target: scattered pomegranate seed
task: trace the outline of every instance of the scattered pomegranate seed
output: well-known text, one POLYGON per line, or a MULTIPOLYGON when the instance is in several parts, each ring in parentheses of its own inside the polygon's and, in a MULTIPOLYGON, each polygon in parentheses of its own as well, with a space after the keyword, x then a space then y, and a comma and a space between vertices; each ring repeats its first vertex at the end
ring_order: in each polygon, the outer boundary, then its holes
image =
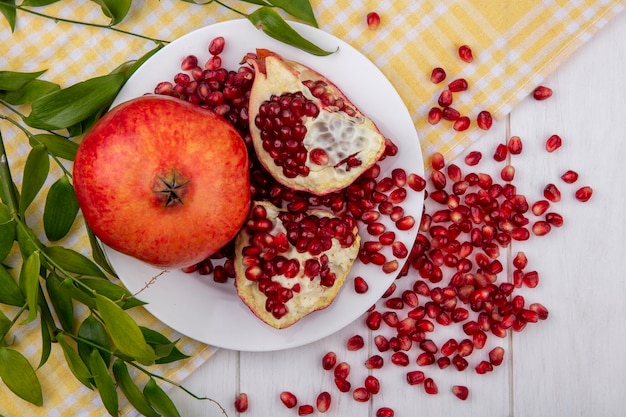
POLYGON ((461 116, 459 111, 449 106, 447 106, 442 109, 442 115, 443 119, 450 121, 454 121, 458 120, 461 116))
POLYGON ((354 288, 356 293, 361 294, 362 294, 367 292, 369 288, 367 282, 361 277, 358 276, 354 278, 354 288))
POLYGON ((466 79, 462 78, 459 78, 452 81, 448 84, 448 87, 449 91, 453 92, 457 92, 466 91, 468 88, 468 83, 466 79))
POLYGON ((552 202, 559 202, 561 199, 561 193, 559 189, 554 184, 550 183, 551 184, 547 184, 543 191, 544 197, 548 200, 552 202))
POLYGON ((545 86, 537 86, 533 91, 533 97, 535 100, 539 100, 539 101, 547 99, 552 96, 553 92, 552 89, 549 88, 545 86))
POLYGON ((527 266, 528 260, 525 254, 526 253, 519 251, 521 252, 517 252, 517 253, 513 260, 513 264, 516 268, 520 269, 524 269, 527 266))
POLYGON ((309 415, 314 413, 314 408, 313 406, 309 404, 305 404, 298 407, 298 415, 300 416, 309 415))
POLYGON ((443 113, 441 109, 437 107, 434 107, 429 110, 428 117, 428 121, 431 125, 435 125, 440 122, 443 116, 443 113))
POLYGON ((510 153, 516 155, 521 153, 523 148, 522 142, 520 137, 518 136, 512 136, 509 140, 507 144, 508 149, 510 153))
POLYGON ((364 340, 362 336, 358 335, 354 335, 347 340, 346 346, 349 351, 355 351, 360 349, 364 347, 364 340))
POLYGON ((470 63, 473 61, 473 54, 471 48, 467 45, 463 45, 459 47, 458 52, 459 57, 465 62, 470 63))
POLYGON ((493 366, 490 362, 486 361, 481 361, 480 363, 476 365, 475 369, 478 374, 484 374, 493 370, 493 366))
POLYGON ((552 213, 547 213, 545 217, 547 223, 548 223, 553 226, 557 227, 561 227, 563 225, 564 219, 563 221, 563 216, 557 213, 551 212, 552 213))
POLYGON ((550 206, 550 202, 546 200, 539 200, 532 204, 531 209, 534 215, 539 216, 543 215, 549 208, 550 206))
POLYGON ((212 39, 209 45, 208 50, 211 55, 218 55, 222 53, 224 49, 225 44, 225 40, 223 36, 219 36, 213 39, 212 39))
POLYGON ((439 106, 443 107, 447 107, 451 105, 453 101, 452 91, 448 90, 443 90, 440 94, 438 98, 438 102, 439 106))
POLYGON ((323 413, 327 412, 330 408, 332 400, 331 397, 330 393, 326 391, 322 391, 324 392, 319 393, 316 399, 316 406, 317 410, 321 413, 323 413))
POLYGON ((248 410, 248 397, 246 393, 241 393, 236 396, 236 398, 234 402, 234 406, 237 412, 242 413, 248 410))
POLYGON ((457 131, 464 131, 468 129, 471 123, 469 117, 465 116, 461 116, 455 121, 453 125, 453 129, 457 131))
POLYGON ((297 404, 297 397, 292 393, 288 391, 284 391, 280 393, 280 399, 283 404, 288 408, 294 408, 297 404))
POLYGON ((337 356, 334 352, 330 351, 332 352, 328 352, 323 356, 322 361, 322 365, 323 369, 327 370, 331 370, 336 365, 337 361, 337 356))
POLYGON ((588 201, 591 197, 593 192, 592 188, 588 186, 586 186, 579 188, 575 193, 575 198, 580 201, 584 202, 588 201))
POLYGON ((446 77, 446 73, 444 69, 440 67, 435 67, 437 68, 433 68, 430 78, 430 79, 432 83, 437 84, 443 81, 446 77))
POLYGON ((480 112, 479 113, 477 117, 477 124, 480 129, 484 130, 488 130, 491 128, 493 121, 491 113, 488 111, 484 110, 480 112))
POLYGON ((578 173, 572 170, 569 170, 562 174, 561 179, 565 182, 569 184, 571 184, 577 181, 578 179, 578 173))
POLYGON ((375 377, 371 375, 369 375, 365 378, 364 383, 364 388, 371 394, 375 395, 379 393, 380 391, 380 381, 375 377))
POLYGON ((550 224, 546 221, 541 220, 536 222, 532 225, 532 230, 534 234, 538 236, 542 236, 547 234, 550 232, 551 228, 550 224))
POLYGON ((471 151, 471 152, 467 154, 464 160, 466 165, 470 166, 474 166, 478 164, 480 161, 482 157, 482 153, 478 151, 471 151))
POLYGON ((560 136, 555 134, 548 138, 546 142, 545 147, 548 152, 553 152, 562 146, 562 140, 560 136))
POLYGON ((371 394, 363 387, 358 387, 353 390, 353 399, 358 402, 366 402, 370 400, 371 394))
POLYGON ((432 378, 426 378, 424 381, 424 389, 427 394, 429 394, 433 395, 438 393, 438 387, 437 385, 432 378))
POLYGON ((337 378, 344 379, 344 380, 348 378, 351 369, 350 365, 346 362, 342 362, 338 364, 337 365, 334 370, 334 376, 337 378))
POLYGON ((381 20, 379 14, 376 12, 369 12, 366 17, 366 19, 367 25, 370 30, 376 30, 379 28, 381 20))
POLYGON ((424 382, 425 378, 424 372, 417 370, 413 371, 407 372, 406 377, 407 383, 410 385, 416 385, 421 383, 424 382))
POLYGON ((494 366, 498 366, 503 362, 504 354, 505 352, 503 348, 498 346, 498 347, 493 348, 489 353, 489 357, 490 363, 494 366))
POLYGON ((452 393, 458 398, 462 400, 466 400, 467 399, 469 394, 469 390, 467 387, 459 385, 454 385, 452 388, 452 393))
POLYGON ((506 165, 501 171, 500 175, 502 180, 508 182, 512 181, 514 178, 515 172, 515 168, 511 165, 506 165))
POLYGON ((394 413, 393 409, 386 407, 380 407, 376 412, 376 417, 394 417, 395 415, 395 411, 394 413))

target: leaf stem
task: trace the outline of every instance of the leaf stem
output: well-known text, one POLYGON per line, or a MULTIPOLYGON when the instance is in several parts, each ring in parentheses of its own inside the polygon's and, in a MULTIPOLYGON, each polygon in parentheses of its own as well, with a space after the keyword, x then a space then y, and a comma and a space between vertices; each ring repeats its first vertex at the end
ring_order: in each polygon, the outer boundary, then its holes
POLYGON ((52 20, 56 22, 61 22, 80 25, 105 29, 128 35, 142 39, 151 41, 157 44, 162 43, 168 44, 169 41, 151 37, 144 35, 131 32, 109 25, 78 21, 45 14, 20 5, 15 5, 8 2, 3 4, 4 6, 13 7, 18 10, 40 17, 52 20))

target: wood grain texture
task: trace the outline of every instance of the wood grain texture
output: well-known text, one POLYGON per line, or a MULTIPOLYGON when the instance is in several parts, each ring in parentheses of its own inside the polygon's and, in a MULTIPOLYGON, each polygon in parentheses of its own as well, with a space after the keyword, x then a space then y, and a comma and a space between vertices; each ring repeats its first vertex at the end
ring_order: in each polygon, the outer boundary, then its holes
MULTIPOLYGON (((481 150, 485 155, 481 170, 500 170, 490 158, 497 143, 503 142, 511 135, 519 135, 524 141, 524 154, 510 158, 516 169, 516 185, 531 200, 540 198, 547 180, 558 184, 563 194, 562 201, 552 207, 565 217, 565 225, 542 238, 513 245, 507 254, 509 260, 520 249, 529 257, 529 268, 540 272, 540 286, 524 293, 527 303, 541 301, 550 311, 550 320, 526 329, 523 333, 500 341, 491 336, 488 347, 497 342, 506 348, 505 364, 486 376, 450 370, 438 373, 439 395, 427 396, 421 386, 409 387, 404 380, 406 371, 415 367, 400 368, 389 364, 375 374, 383 382, 382 392, 369 403, 357 403, 348 395, 334 395, 331 410, 325 415, 374 417, 376 408, 385 405, 394 407, 397 417, 468 415, 526 417, 621 416, 626 408, 626 398, 622 393, 626 378, 626 358, 622 353, 626 341, 624 260, 626 256, 626 229, 623 212, 626 201, 624 157, 626 153, 626 43, 626 15, 622 12, 543 83, 554 89, 555 95, 544 103, 527 98, 505 120, 498 123, 470 150, 481 150), (589 202, 582 204, 573 198, 573 191, 581 185, 592 185, 595 194, 589 202), (467 384, 472 390, 466 403, 458 400, 448 391, 452 383, 467 384), (554 153, 547 153, 544 148, 545 141, 553 132, 563 137, 563 146, 554 153), (581 173, 578 183, 565 185, 558 177, 569 168, 581 173)), ((236 416, 232 403, 237 392, 247 392, 250 400, 249 416, 295 416, 298 412, 284 408, 277 397, 282 390, 290 390, 304 403, 314 403, 316 394, 324 390, 336 393, 331 373, 321 370, 321 355, 330 350, 353 365, 351 380, 354 387, 361 385, 366 373, 359 364, 376 350, 372 342, 362 351, 348 352, 344 346, 347 338, 356 333, 371 337, 361 319, 339 332, 311 345, 279 352, 265 353, 241 353, 221 350, 186 381, 186 387, 200 394, 210 396, 225 406, 229 416, 236 416)), ((220 411, 208 402, 200 402, 177 392, 174 397, 184 416, 221 416, 220 411)))

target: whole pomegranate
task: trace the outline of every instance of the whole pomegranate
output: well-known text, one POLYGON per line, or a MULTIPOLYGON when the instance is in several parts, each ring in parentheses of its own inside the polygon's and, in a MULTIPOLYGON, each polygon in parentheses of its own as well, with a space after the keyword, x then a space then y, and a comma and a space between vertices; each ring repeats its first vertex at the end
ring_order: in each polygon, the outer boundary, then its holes
POLYGON ((256 73, 250 96, 249 107, 250 131, 256 153, 261 163, 277 181, 292 189, 323 195, 345 188, 376 163, 384 153, 386 141, 372 120, 360 112, 357 108, 334 84, 319 73, 297 62, 289 60, 271 51, 260 49, 247 62, 254 67, 256 73))
POLYGON ((103 116, 86 135, 80 145, 74 162, 73 179, 77 198, 87 224, 102 242, 116 250, 163 269, 173 269, 192 265, 205 259, 233 239, 246 219, 250 206, 249 163, 245 144, 238 132, 224 119, 210 111, 175 98, 162 96, 144 96, 119 104, 103 116))

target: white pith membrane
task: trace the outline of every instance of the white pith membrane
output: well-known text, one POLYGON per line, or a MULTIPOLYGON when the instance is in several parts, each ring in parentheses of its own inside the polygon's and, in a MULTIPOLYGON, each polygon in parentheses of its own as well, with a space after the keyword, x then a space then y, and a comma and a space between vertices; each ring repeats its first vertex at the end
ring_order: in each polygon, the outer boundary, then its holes
POLYGON ((256 152, 260 161, 276 180, 293 189, 322 195, 345 188, 370 167, 383 155, 385 148, 385 138, 379 131, 373 121, 361 113, 338 88, 317 72, 299 63, 285 59, 273 52, 263 51, 267 56, 249 60, 256 73, 250 96, 249 109, 250 130, 256 152), (272 97, 301 91, 305 98, 314 102, 320 110, 318 117, 304 117, 303 124, 307 130, 303 144, 309 154, 313 149, 321 148, 329 155, 328 162, 322 165, 315 163, 308 156, 304 164, 309 170, 308 175, 298 175, 293 178, 285 176, 281 167, 276 165, 271 156, 264 150, 260 132, 254 122, 261 105, 272 97), (325 81, 326 91, 330 96, 341 99, 350 110, 350 115, 333 105, 324 104, 321 99, 313 95, 304 82, 325 81), (359 161, 358 166, 351 166, 345 163, 346 158, 353 156, 359 161))
MULTIPOLYGON (((293 289, 299 287, 298 291, 292 291, 293 297, 284 303, 287 311, 282 317, 278 318, 266 309, 266 302, 268 298, 259 288, 259 281, 251 280, 246 277, 246 271, 247 267, 244 263, 244 248, 254 246, 246 226, 244 226, 237 237, 235 243, 235 284, 238 295, 256 316, 266 323, 275 328, 280 329, 290 326, 309 314, 313 312, 327 307, 333 302, 342 286, 358 254, 360 242, 357 226, 347 233, 352 233, 354 240, 350 246, 343 247, 337 238, 332 237, 332 246, 328 249, 315 256, 308 252, 300 252, 291 244, 286 251, 276 254, 285 258, 299 260, 299 269, 295 277, 288 277, 284 275, 273 275, 270 279, 284 288, 293 289), (316 259, 320 261, 323 257, 327 257, 327 264, 330 272, 335 275, 334 283, 330 286, 324 286, 319 274, 313 277, 305 275, 305 262, 310 259, 316 259)), ((253 202, 252 211, 256 205, 263 206, 267 213, 266 218, 272 221, 272 228, 268 233, 274 236, 287 230, 278 215, 282 210, 267 202, 253 202)), ((318 217, 338 218, 333 214, 325 210, 313 209, 305 213, 318 217)), ((267 247, 263 252, 260 257, 267 253, 267 247)))

